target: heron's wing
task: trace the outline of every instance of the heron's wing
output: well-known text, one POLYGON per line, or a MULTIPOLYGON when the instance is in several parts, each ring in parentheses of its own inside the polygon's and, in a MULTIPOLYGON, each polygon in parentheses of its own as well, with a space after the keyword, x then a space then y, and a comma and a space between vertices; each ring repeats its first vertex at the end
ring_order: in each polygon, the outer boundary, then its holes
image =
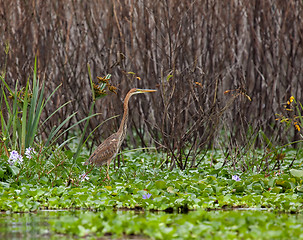
POLYGON ((95 164, 96 166, 100 166, 106 163, 107 161, 112 159, 116 154, 118 150, 117 148, 119 139, 116 133, 114 134, 113 134, 109 137, 102 143, 97 147, 90 157, 85 163, 85 165, 91 164, 95 164))

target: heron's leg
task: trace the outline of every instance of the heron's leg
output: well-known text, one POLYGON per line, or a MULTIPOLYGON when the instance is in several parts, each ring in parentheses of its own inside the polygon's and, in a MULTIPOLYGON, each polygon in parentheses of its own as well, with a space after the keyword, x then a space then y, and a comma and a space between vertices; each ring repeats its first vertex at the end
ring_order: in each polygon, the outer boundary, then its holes
POLYGON ((109 174, 110 160, 109 162, 108 160, 107 165, 106 177, 109 181, 110 179, 109 174))
POLYGON ((107 180, 106 179, 110 180, 109 174, 109 170, 111 159, 107 161, 107 167, 106 176, 103 181, 107 180))
POLYGON ((103 181, 107 180, 106 179, 110 180, 109 174, 109 170, 111 159, 107 161, 107 167, 106 176, 104 180, 103 181))

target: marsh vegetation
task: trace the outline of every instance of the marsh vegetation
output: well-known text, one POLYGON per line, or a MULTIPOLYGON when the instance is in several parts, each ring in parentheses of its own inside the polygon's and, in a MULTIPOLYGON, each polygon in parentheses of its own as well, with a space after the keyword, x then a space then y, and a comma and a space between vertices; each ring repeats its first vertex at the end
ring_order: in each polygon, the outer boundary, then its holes
POLYGON ((302 150, 303 108, 302 104, 303 12, 302 1, 164 1, 75 1, 65 0, 60 2, 28 1, 0 1, 0 43, 1 128, 0 133, 0 223, 1 235, 8 226, 2 224, 9 219, 11 232, 20 215, 20 221, 30 225, 44 210, 65 210, 45 217, 46 227, 33 234, 51 236, 109 237, 118 238, 127 237, 192 239, 198 237, 213 239, 249 238, 253 239, 300 238, 303 187, 302 150), (129 126, 126 138, 116 159, 112 162, 110 170, 111 180, 103 181, 106 170, 83 165, 97 145, 118 129, 122 114, 125 94, 133 87, 157 89, 156 93, 132 99, 130 105, 129 126))

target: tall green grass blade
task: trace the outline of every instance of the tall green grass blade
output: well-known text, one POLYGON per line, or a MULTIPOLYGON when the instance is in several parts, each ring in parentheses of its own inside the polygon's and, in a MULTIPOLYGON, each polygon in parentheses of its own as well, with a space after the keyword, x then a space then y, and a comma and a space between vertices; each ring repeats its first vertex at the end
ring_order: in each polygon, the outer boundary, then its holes
POLYGON ((60 149, 63 147, 69 142, 77 138, 76 136, 74 137, 69 138, 59 145, 57 148, 60 149))
MULTIPOLYGON (((37 58, 35 58, 34 70, 32 80, 32 88, 29 80, 27 81, 24 96, 20 96, 20 92, 18 92, 18 80, 16 83, 14 91, 10 88, 4 78, 1 75, 2 89, 1 103, 4 100, 7 110, 7 116, 1 112, 1 119, 2 135, 7 137, 6 145, 10 144, 12 148, 16 149, 17 145, 18 145, 22 153, 24 153, 25 148, 33 145, 36 136, 38 132, 38 128, 43 126, 51 117, 70 102, 65 103, 57 109, 39 126, 42 112, 46 105, 61 85, 58 86, 48 97, 46 101, 44 97, 45 85, 44 80, 40 89, 39 79, 37 77, 37 58), (13 103, 11 104, 5 92, 5 87, 13 97, 13 103), (18 97, 22 98, 23 104, 20 106, 18 97), (32 90, 32 95, 29 97, 30 90, 32 90)), ((57 127, 53 128, 46 142, 49 144, 62 128, 75 114, 73 114, 66 119, 57 127)))
POLYGON ((73 101, 69 101, 63 104, 63 105, 58 108, 47 117, 41 125, 41 128, 53 115, 61 109, 68 104, 72 102, 73 101))
POLYGON ((91 88, 91 89, 93 100, 94 103, 96 101, 95 96, 94 88, 93 87, 93 83, 91 75, 90 66, 88 63, 87 65, 89 77, 91 88))
POLYGON ((120 115, 117 115, 113 116, 109 118, 108 118, 95 127, 90 133, 86 139, 83 143, 83 145, 84 145, 95 131, 102 125, 108 121, 115 118, 119 116, 120 115))
MULTIPOLYGON (((73 114, 69 116, 56 128, 54 130, 49 136, 46 142, 45 146, 48 146, 53 138, 66 123, 73 117, 78 113, 76 112, 73 113, 73 114)), ((58 138, 57 136, 56 140, 58 138)))
POLYGON ((267 145, 267 148, 272 149, 273 145, 272 147, 272 142, 270 140, 262 130, 261 129, 259 133, 262 135, 262 136, 267 145))
MULTIPOLYGON (((11 109, 5 91, 4 87, 2 85, 1 107, 2 105, 2 101, 4 100, 7 112, 7 121, 5 120, 5 116, 3 116, 3 112, 1 108, 1 124, 2 130, 1 128, 2 134, 8 141, 6 141, 6 147, 9 148, 7 142, 8 142, 11 147, 12 145, 12 137, 11 137, 9 129, 10 129, 13 123, 13 117, 12 113, 13 109, 11 109)), ((7 84, 2 76, 0 76, 1 80, 6 88, 7 88, 11 95, 13 95, 13 93, 12 91, 7 84)))
MULTIPOLYGON (((94 114, 83 119, 77 122, 65 130, 53 140, 52 145, 53 143, 54 142, 64 134, 70 130, 84 121, 85 121, 91 118, 92 117, 97 116, 95 115, 99 115, 99 113, 95 113, 97 114, 94 114)), ((68 117, 68 120, 73 116, 72 114, 69 119, 68 117)))
MULTIPOLYGON (((27 146, 31 146, 38 131, 39 123, 41 116, 43 110, 47 103, 58 89, 61 85, 61 84, 53 91, 47 99, 46 102, 44 98, 45 85, 45 81, 43 81, 41 88, 40 90, 39 84, 40 86, 39 80, 37 77, 37 61, 35 58, 35 63, 33 77, 33 93, 32 98, 30 104, 28 131, 28 133, 32 133, 27 135, 27 146)), ((41 127, 48 121, 50 117, 54 115, 57 112, 64 106, 67 104, 64 104, 64 105, 60 107, 49 116, 40 126, 41 127)))
POLYGON ((6 87, 7 89, 10 93, 12 96, 14 94, 10 87, 8 85, 3 77, 2 76, 0 77, 3 83, 6 87))
MULTIPOLYGON (((5 119, 3 115, 4 114, 2 110, 2 107, 0 112, 1 122, 1 129, 2 133, 1 133, 4 138, 6 138, 5 144, 6 146, 7 149, 8 147, 7 142, 8 140, 10 144, 11 143, 9 135, 7 129, 7 124, 5 119)), ((3 99, 7 107, 7 101, 5 93, 3 87, 0 89, 2 90, 1 93, 2 91, 1 100, 1 107, 2 105, 3 99)), ((8 111, 10 111, 10 108, 7 108, 8 111)))
MULTIPOLYGON (((33 144, 34 140, 35 135, 36 137, 39 122, 41 117, 42 111, 44 107, 44 100, 43 96, 44 92, 44 83, 43 83, 40 95, 38 100, 36 99, 32 101, 31 102, 31 106, 33 106, 34 110, 33 117, 31 120, 30 125, 31 123, 29 131, 35 134, 29 134, 28 144, 29 146, 33 144), (37 101, 39 102, 36 102, 37 101)), ((34 87, 34 92, 38 92, 39 86, 37 81, 37 85, 38 86, 34 87)))
MULTIPOLYGON (((4 115, 3 117, 2 115, 2 127, 4 127, 5 125, 5 129, 2 128, 2 132, 4 133, 5 137, 9 139, 10 146, 14 149, 18 149, 18 144, 20 149, 21 151, 22 149, 22 145, 24 144, 24 140, 23 136, 27 135, 25 134, 24 133, 24 129, 22 129, 22 120, 25 125, 26 128, 26 114, 24 117, 23 114, 20 120, 19 116, 18 116, 20 112, 19 111, 20 107, 18 101, 18 88, 18 81, 16 81, 15 88, 13 92, 8 85, 2 77, 1 76, 1 80, 8 91, 13 98, 13 103, 11 108, 6 94, 4 89, 2 88, 3 99, 4 99, 7 111, 7 121, 4 125, 5 119, 4 115)), ((22 111, 26 111, 26 104, 21 106, 22 110, 22 111)), ((27 101, 25 98, 25 102, 27 101)), ((9 148, 8 146, 5 147, 9 148)))
MULTIPOLYGON (((7 126, 11 125, 11 118, 9 118, 10 115, 11 117, 11 114, 9 114, 8 113, 8 118, 6 123, 5 118, 3 115, 3 113, 1 110, 1 120, 2 134, 7 140, 8 138, 8 141, 11 147, 12 142, 11 139, 9 132, 9 127, 7 126)), ((5 93, 2 94, 4 94, 3 97, 5 101, 5 102, 7 106, 7 99, 5 93)), ((9 107, 8 106, 7 109, 10 113, 11 111, 9 107)), ((8 144, 6 144, 7 149, 8 148, 8 144)))
POLYGON ((26 86, 25 93, 24 91, 23 107, 22 111, 21 130, 21 154, 23 154, 25 150, 25 143, 27 133, 26 132, 27 129, 26 128, 27 124, 26 119, 27 115, 28 99, 28 91, 29 81, 28 79, 26 86))
POLYGON ((30 109, 29 116, 30 114, 29 121, 28 133, 32 133, 28 135, 27 142, 27 146, 31 146, 33 144, 35 136, 36 136, 39 122, 41 117, 42 111, 44 107, 44 98, 45 82, 43 82, 41 89, 40 91, 39 88, 40 83, 38 78, 37 77, 37 59, 35 58, 34 72, 33 75, 33 93, 30 105, 30 109))
POLYGON ((297 110, 299 117, 301 128, 303 128, 303 119, 301 111, 302 113, 303 111, 303 107, 301 103, 302 102, 298 102, 299 106, 297 106, 297 110), (299 107, 300 105, 300 109, 299 107))
MULTIPOLYGON (((73 157, 74 163, 78 157, 83 146, 83 140, 85 136, 86 131, 89 123, 89 119, 91 118, 88 118, 86 123, 85 124, 80 140, 79 144, 77 148, 76 152, 73 157)), ((96 101, 95 97, 95 93, 93 87, 92 77, 91 76, 90 66, 89 64, 87 65, 88 69, 89 78, 91 86, 92 89, 91 89, 93 100, 91 107, 90 106, 89 116, 91 115, 95 105, 96 101)))
MULTIPOLYGON (((80 140, 79 144, 77 148, 76 152, 73 157, 74 161, 75 162, 79 155, 81 150, 82 150, 83 145, 82 142, 83 144, 83 139, 84 139, 87 128, 89 123, 89 119, 87 119, 87 120, 84 127, 80 140)), ((90 116, 93 110, 95 105, 95 101, 93 101, 93 102, 90 109, 89 113, 89 117, 90 116)))
POLYGON ((45 106, 54 94, 62 85, 61 83, 60 85, 56 87, 56 88, 49 96, 45 102, 45 106))
POLYGON ((8 112, 8 113, 10 117, 12 113, 9 105, 7 97, 5 93, 4 89, 2 89, 3 97, 5 102, 6 108, 8 112))
MULTIPOLYGON (((12 121, 13 133, 13 137, 12 139, 13 143, 12 147, 15 149, 17 148, 17 131, 20 133, 19 129, 17 127, 18 117, 18 113, 17 96, 17 89, 18 81, 16 81, 15 89, 15 93, 14 98, 12 112, 12 121)), ((20 147, 20 143, 19 141, 19 145, 20 147)), ((18 134, 19 135, 21 134, 18 134)))
MULTIPOLYGON (((36 114, 36 106, 39 93, 39 79, 37 82, 37 58, 35 57, 34 71, 33 74, 33 84, 32 89, 33 87, 32 93, 32 97, 30 103, 30 107, 28 119, 27 136, 26 140, 27 146, 27 147, 33 144, 33 140, 30 139, 33 139, 36 134, 37 130, 38 129, 34 129, 34 119, 38 117, 36 114)), ((43 94, 40 95, 43 96, 43 94)))

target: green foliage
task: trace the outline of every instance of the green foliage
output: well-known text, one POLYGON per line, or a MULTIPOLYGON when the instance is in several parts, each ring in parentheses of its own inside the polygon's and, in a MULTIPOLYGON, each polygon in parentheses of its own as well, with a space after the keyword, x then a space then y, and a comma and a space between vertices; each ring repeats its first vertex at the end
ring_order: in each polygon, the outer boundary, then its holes
MULTIPOLYGON (((252 144, 242 153, 246 160, 241 162, 242 166, 223 167, 227 157, 221 153, 209 151, 201 156, 197 154, 196 159, 203 158, 195 168, 188 168, 183 171, 177 169, 169 170, 160 153, 123 152, 123 165, 118 169, 110 168, 111 181, 103 182, 105 171, 81 165, 89 155, 84 153, 84 145, 92 133, 84 140, 84 134, 87 128, 89 119, 97 114, 91 114, 97 98, 103 96, 105 87, 112 91, 116 91, 108 82, 110 75, 99 79, 99 85, 94 87, 90 76, 93 94, 93 100, 89 116, 75 123, 67 129, 62 130, 63 126, 77 114, 72 114, 61 123, 54 127, 43 145, 38 131, 54 114, 68 103, 61 106, 39 125, 41 114, 47 103, 58 88, 45 100, 43 96, 45 85, 37 79, 36 61, 32 80, 27 82, 25 88, 18 90, 18 81, 14 90, 10 88, 2 74, 1 102, 5 107, 6 111, 1 110, 1 143, 4 148, 1 153, 0 170, 0 210, 16 212, 36 211, 43 209, 89 209, 95 212, 84 212, 77 216, 67 215, 50 222, 54 232, 82 236, 92 235, 101 236, 110 234, 116 237, 131 235, 147 236, 155 239, 174 238, 192 239, 201 237, 214 239, 231 238, 255 239, 264 238, 264 233, 268 232, 268 240, 280 236, 287 238, 291 236, 302 237, 296 232, 297 226, 296 221, 284 214, 278 215, 273 212, 209 212, 205 210, 240 209, 267 209, 273 211, 292 213, 301 213, 303 200, 303 171, 299 168, 302 163, 291 159, 302 159, 301 151, 293 152, 281 147, 275 147, 261 130, 259 134, 271 149, 263 153, 254 151, 256 161, 252 162, 251 149, 256 137, 252 138, 252 144), (84 121, 86 122, 81 138, 77 140, 75 151, 61 149, 65 144, 76 139, 70 138, 58 146, 53 145, 60 136, 84 121), (14 163, 8 153, 8 149, 18 149, 23 159, 14 163), (141 214, 112 212, 121 209, 134 209, 146 212, 141 214), (162 211, 175 213, 170 215, 166 214, 153 215, 150 211, 162 211), (36 150, 29 156, 25 151, 33 145, 36 150), (281 228, 275 227, 281 222, 285 223, 281 228), (279 171, 268 171, 278 167, 279 171), (187 213, 180 216, 176 213, 187 213)), ((187 155, 188 150, 183 150, 179 153, 187 155)), ((235 157, 233 163, 239 162, 235 157)))
MULTIPOLYGON (((14 90, 10 88, 6 81, 4 76, 0 76, 2 82, 1 89, 1 104, 3 101, 5 105, 5 109, 1 109, 0 115, 1 119, 2 139, 6 149, 13 149, 20 150, 23 155, 25 148, 34 146, 34 141, 38 139, 39 128, 42 128, 45 123, 58 111, 65 106, 65 104, 60 107, 49 116, 43 123, 39 125, 42 112, 50 99, 60 86, 55 89, 45 101, 44 96, 45 84, 43 81, 42 86, 37 76, 37 63, 35 59, 33 78, 31 84, 29 79, 27 80, 25 89, 18 90, 18 81, 16 81, 15 88, 14 90)), ((47 146, 54 142, 54 137, 59 138, 56 135, 65 123, 69 121, 74 115, 73 113, 72 115, 65 119, 58 127, 54 126, 54 127, 46 140, 45 146, 47 146)))
POLYGON ((290 215, 263 211, 209 211, 200 210, 183 214, 173 214, 161 213, 155 214, 148 212, 135 214, 132 212, 114 212, 110 210, 106 210, 101 212, 85 212, 75 215, 69 215, 63 216, 58 219, 50 221, 53 231, 59 233, 76 235, 82 237, 93 235, 100 237, 110 234, 115 238, 120 238, 124 235, 133 235, 149 237, 153 239, 230 239, 298 239, 302 237, 299 225, 303 224, 303 218, 290 215))
MULTIPOLYGON (((185 170, 158 168, 160 154, 152 153, 124 152, 124 164, 116 171, 112 165, 110 171, 111 181, 102 182, 105 176, 105 167, 100 172, 97 168, 89 172, 86 166, 74 165, 72 157, 74 152, 57 149, 52 149, 41 155, 37 154, 31 159, 24 159, 23 166, 1 166, 0 171, 0 211, 18 212, 35 211, 43 209, 87 209, 93 211, 74 214, 66 214, 58 219, 49 220, 52 231, 58 233, 69 234, 83 237, 91 235, 101 237, 110 234, 114 237, 121 237, 125 235, 134 235, 148 237, 155 239, 172 238, 192 239, 201 237, 211 239, 232 238, 271 239, 279 235, 288 239, 289 236, 299 236, 296 226, 302 221, 285 214, 278 214, 274 212, 302 213, 303 187, 302 170, 294 168, 290 170, 286 169, 268 174, 239 174, 239 178, 233 177, 238 173, 221 168, 222 160, 217 159, 218 163, 210 167, 207 161, 201 168, 185 170), (244 209, 256 209, 258 211, 213 212, 208 210, 244 209), (119 209, 136 209, 143 213, 124 212, 119 209), (6 176, 3 172, 10 172, 10 177, 6 176), (271 212, 259 212, 264 208, 271 212), (84 170, 88 179, 83 179, 84 170), (151 214, 155 211, 164 211, 157 214, 151 214), (174 212, 167 215, 163 212, 174 212)), ((85 161, 78 158, 76 162, 85 161)), ((297 162, 293 167, 299 167, 297 162)))
POLYGON ((240 239, 302 239, 302 234, 301 227, 303 223, 302 215, 284 214, 273 212, 253 210, 249 211, 204 211, 203 209, 183 214, 159 212, 155 213, 147 212, 118 211, 106 210, 97 212, 79 211, 54 211, 38 212, 34 214, 0 214, 0 234, 3 239, 10 239, 18 234, 19 238, 25 234, 27 238, 34 239, 53 239, 61 238, 62 239, 80 238, 91 239, 130 239, 240 239))
MULTIPOLYGON (((297 131, 301 133, 301 131, 303 128, 303 116, 302 118, 303 110, 303 106, 301 102, 297 101, 296 100, 294 96, 291 96, 287 102, 288 103, 284 105, 285 112, 285 116, 284 114, 276 114, 277 118, 276 120, 280 121, 282 123, 286 123, 288 126, 293 125, 297 131)), ((302 134, 299 136, 303 137, 302 134)))
MULTIPOLYGON (((73 154, 69 151, 64 152, 52 148, 45 156, 37 154, 31 159, 25 159, 21 166, 2 165, 0 169, 1 184, 0 189, 1 198, 0 203, 1 210, 24 211, 43 209, 87 208, 97 210, 102 210, 108 208, 121 208, 185 212, 191 209, 199 209, 246 208, 266 208, 289 212, 302 212, 303 188, 302 171, 296 169, 274 172, 270 174, 241 174, 240 178, 232 178, 236 173, 205 165, 197 169, 188 169, 184 171, 176 169, 172 171, 167 169, 152 168, 154 161, 161 156, 153 153, 128 152, 124 154, 125 165, 121 166, 118 170, 110 169, 111 180, 104 182, 105 174, 105 167, 100 171, 96 168, 92 170, 90 166, 75 165, 72 158, 73 154), (29 192, 33 192, 29 197, 24 198, 29 192)), ((77 162, 85 161, 78 158, 77 162)))
MULTIPOLYGON (((78 175, 78 169, 75 159, 80 160, 83 158, 79 157, 80 151, 88 138, 83 143, 83 139, 85 134, 89 119, 98 114, 91 114, 79 121, 75 121, 69 128, 63 128, 78 112, 74 112, 57 125, 54 125, 47 137, 43 139, 41 135, 47 121, 70 102, 68 102, 60 106, 45 119, 41 122, 41 115, 52 96, 56 93, 60 86, 59 86, 49 95, 47 99, 44 98, 45 86, 45 82, 40 83, 37 77, 37 61, 35 60, 32 82, 28 79, 26 82, 26 87, 19 90, 19 85, 17 80, 14 89, 11 89, 5 78, 5 72, 0 76, 1 82, 1 92, 0 94, 2 107, 0 112, 1 124, 0 154, 1 158, 0 165, 0 180, 5 182, 22 181, 36 181, 47 183, 51 181, 53 185, 57 184, 58 178, 63 177, 66 181, 70 181, 69 176, 76 172, 78 175), (66 155, 60 149, 75 138, 69 138, 55 148, 54 147, 58 139, 84 121, 87 121, 80 141, 76 153, 66 155), (25 150, 30 147, 35 149, 38 153, 31 159, 24 159, 27 161, 21 161, 25 156, 25 150), (17 150, 20 158, 16 163, 11 160, 12 150, 17 150), (74 161, 69 160, 74 154, 74 161)), ((106 85, 110 91, 114 90, 112 85, 103 83, 103 89, 106 85)), ((108 81, 110 75, 103 79, 108 81)))

